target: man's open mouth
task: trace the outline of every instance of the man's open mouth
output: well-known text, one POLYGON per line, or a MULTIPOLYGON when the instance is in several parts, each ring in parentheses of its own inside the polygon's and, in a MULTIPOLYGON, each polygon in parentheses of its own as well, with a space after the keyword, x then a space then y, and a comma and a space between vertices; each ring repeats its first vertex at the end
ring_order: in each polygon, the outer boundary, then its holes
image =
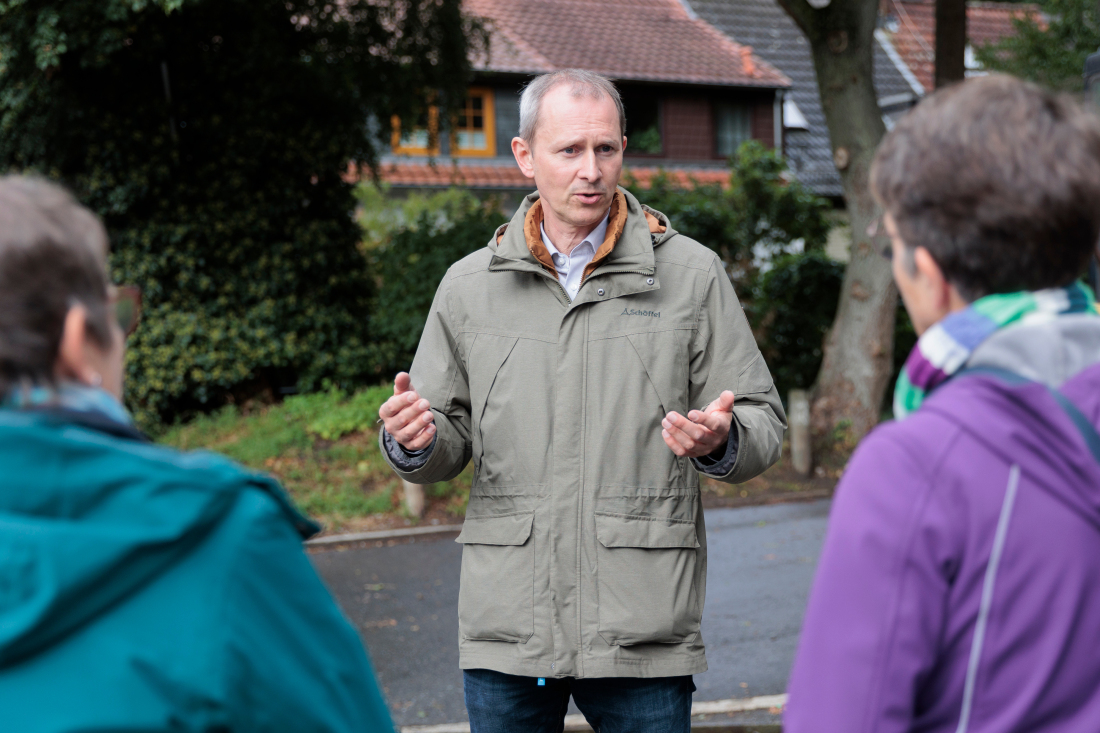
POLYGON ((574 194, 584 203, 589 204, 594 204, 599 202, 603 195, 602 193, 596 192, 586 192, 574 194))

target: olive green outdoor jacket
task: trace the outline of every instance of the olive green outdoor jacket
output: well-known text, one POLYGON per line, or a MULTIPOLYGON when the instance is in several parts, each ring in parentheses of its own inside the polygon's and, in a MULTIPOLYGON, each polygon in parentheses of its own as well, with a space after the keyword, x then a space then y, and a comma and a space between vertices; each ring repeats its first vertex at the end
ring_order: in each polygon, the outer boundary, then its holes
POLYGON ((707 669, 700 629, 705 594, 706 538, 697 470, 689 459, 677 458, 662 440, 661 420, 667 412, 703 408, 727 389, 735 392, 736 463, 720 480, 739 483, 759 474, 779 458, 786 416, 727 275, 714 252, 671 229, 668 220, 621 189, 602 254, 572 303, 553 274, 539 261, 541 244, 528 212, 539 197, 533 193, 486 247, 453 265, 439 287, 411 370, 413 387, 432 404, 438 433, 425 464, 399 475, 415 483, 452 479, 473 458, 476 470, 460 544, 464 543, 459 604, 461 666, 536 677, 660 677, 700 673, 707 669))

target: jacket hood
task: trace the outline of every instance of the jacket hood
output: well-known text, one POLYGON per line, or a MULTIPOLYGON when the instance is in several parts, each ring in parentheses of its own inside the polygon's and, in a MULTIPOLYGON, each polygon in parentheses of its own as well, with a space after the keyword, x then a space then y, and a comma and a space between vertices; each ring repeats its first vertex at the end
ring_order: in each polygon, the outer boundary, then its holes
POLYGON ((231 512, 240 494, 251 488, 267 492, 304 536, 319 529, 295 510, 274 479, 245 470, 225 458, 209 453, 184 454, 116 435, 70 413, 0 410, 0 547, 0 670, 53 644, 140 589, 193 550, 231 512))
MULTIPOLYGON (((666 216, 642 204, 631 194, 619 186, 617 191, 624 195, 627 203, 627 219, 621 236, 602 267, 641 269, 653 270, 655 266, 653 249, 665 243, 676 234, 666 216), (651 226, 653 219, 657 224, 651 226)), ((541 267, 528 248, 524 233, 524 223, 529 210, 540 197, 537 191, 526 196, 510 221, 497 229, 488 245, 494 254, 494 261, 502 260, 525 263, 536 269, 541 267)))
POLYGON ((1085 422, 1100 431, 1100 317, 1084 316, 1061 316, 1047 323, 1012 326, 1000 331, 975 350, 965 370, 933 393, 923 407, 946 416, 1002 457, 1006 464, 1016 464, 1045 491, 1077 511, 1100 531, 1100 446, 1092 432, 1078 423, 1085 422), (1061 399, 1073 405, 1068 412, 1061 399))

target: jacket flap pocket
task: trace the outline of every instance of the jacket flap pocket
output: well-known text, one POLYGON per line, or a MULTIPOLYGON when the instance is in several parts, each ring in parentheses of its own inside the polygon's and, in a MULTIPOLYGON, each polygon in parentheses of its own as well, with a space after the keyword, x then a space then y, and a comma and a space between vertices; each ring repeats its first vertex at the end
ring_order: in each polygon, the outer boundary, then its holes
POLYGON ((664 548, 696 548, 700 546, 694 521, 667 519, 653 517, 597 512, 595 517, 598 541, 605 547, 664 548))
POLYGON ((462 530, 456 542, 464 544, 476 544, 510 546, 518 546, 526 543, 531 534, 533 521, 533 512, 520 512, 507 514, 476 517, 466 517, 462 530))

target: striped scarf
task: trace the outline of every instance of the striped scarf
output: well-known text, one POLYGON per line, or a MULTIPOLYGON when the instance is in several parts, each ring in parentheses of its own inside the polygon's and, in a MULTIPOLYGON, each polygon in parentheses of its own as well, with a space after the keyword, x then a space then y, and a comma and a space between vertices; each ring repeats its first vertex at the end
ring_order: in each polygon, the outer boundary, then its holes
POLYGON ((908 358, 895 386, 893 411, 896 419, 900 420, 917 410, 927 395, 963 367, 979 344, 999 329, 1015 323, 1028 324, 1049 321, 1062 314, 1098 313, 1091 290, 1078 282, 1066 287, 986 296, 975 301, 965 309, 950 314, 927 330, 920 338, 908 358))

